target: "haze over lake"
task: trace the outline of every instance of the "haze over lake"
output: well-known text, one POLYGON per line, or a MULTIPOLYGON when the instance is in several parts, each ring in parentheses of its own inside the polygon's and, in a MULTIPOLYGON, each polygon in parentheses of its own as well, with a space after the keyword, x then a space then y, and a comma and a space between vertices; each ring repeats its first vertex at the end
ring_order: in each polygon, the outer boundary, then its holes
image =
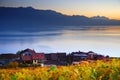
POLYGON ((54 52, 65 52, 69 53, 75 51, 86 51, 84 52, 92 51, 100 54, 112 56, 116 57, 120 57, 120 26, 79 26, 81 27, 75 26, 70 26, 68 27, 62 26, 58 27, 53 27, 49 29, 38 29, 37 33, 36 30, 34 33, 34 28, 30 29, 26 29, 30 31, 28 32, 22 31, 6 31, 0 32, 0 45, 1 45, 0 49, 0 53, 15 53, 19 50, 22 50, 26 48, 30 48, 35 50, 38 52, 43 52, 47 53, 54 52), (32 32, 30 32, 31 31, 32 29, 32 32))

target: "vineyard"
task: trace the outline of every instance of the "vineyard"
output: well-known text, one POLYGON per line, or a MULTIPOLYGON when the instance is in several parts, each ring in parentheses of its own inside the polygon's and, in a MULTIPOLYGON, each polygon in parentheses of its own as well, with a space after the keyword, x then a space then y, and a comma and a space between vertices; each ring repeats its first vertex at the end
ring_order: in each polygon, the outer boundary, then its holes
POLYGON ((77 65, 63 66, 56 66, 46 67, 48 66, 44 67, 38 67, 22 68, 17 68, 1 69, 0 72, 0 80, 120 80, 120 60, 118 59, 114 59, 112 60, 107 61, 103 61, 97 60, 99 61, 93 61, 86 63, 81 63, 77 65))

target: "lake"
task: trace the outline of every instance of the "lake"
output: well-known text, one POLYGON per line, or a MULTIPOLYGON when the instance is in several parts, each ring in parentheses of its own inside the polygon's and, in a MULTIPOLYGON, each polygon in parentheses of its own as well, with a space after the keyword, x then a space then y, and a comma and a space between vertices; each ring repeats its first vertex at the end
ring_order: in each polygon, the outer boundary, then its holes
POLYGON ((65 52, 69 53, 77 51, 82 51, 86 52, 91 51, 95 52, 99 54, 107 55, 116 57, 120 57, 120 26, 73 26, 65 27, 67 26, 63 26, 61 27, 50 27, 52 28, 41 30, 43 29, 37 29, 37 31, 34 29, 26 29, 29 31, 1 31, 0 34, 0 53, 15 53, 19 50, 23 50, 27 48, 33 49, 37 52, 43 52, 47 53, 54 52, 65 52), (33 30, 35 31, 32 31, 33 30))

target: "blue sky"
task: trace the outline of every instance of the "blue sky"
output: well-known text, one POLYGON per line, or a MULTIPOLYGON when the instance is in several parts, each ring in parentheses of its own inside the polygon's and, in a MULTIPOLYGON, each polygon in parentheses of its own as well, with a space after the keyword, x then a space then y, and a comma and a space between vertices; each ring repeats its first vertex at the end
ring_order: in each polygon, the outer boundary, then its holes
POLYGON ((0 0, 0 6, 15 7, 22 7, 20 6, 24 7, 31 6, 37 9, 50 9, 60 12, 64 14, 71 15, 84 15, 89 17, 99 15, 108 17, 114 19, 120 19, 120 0, 0 0))

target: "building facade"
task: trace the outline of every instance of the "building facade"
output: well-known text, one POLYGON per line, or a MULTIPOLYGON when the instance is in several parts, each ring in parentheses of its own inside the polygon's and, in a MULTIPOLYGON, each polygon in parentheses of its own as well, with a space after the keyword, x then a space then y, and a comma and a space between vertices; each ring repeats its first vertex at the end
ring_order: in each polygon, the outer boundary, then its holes
POLYGON ((21 60, 23 63, 36 64, 42 63, 45 59, 44 53, 37 53, 33 50, 29 49, 25 49, 27 50, 21 51, 21 60))

